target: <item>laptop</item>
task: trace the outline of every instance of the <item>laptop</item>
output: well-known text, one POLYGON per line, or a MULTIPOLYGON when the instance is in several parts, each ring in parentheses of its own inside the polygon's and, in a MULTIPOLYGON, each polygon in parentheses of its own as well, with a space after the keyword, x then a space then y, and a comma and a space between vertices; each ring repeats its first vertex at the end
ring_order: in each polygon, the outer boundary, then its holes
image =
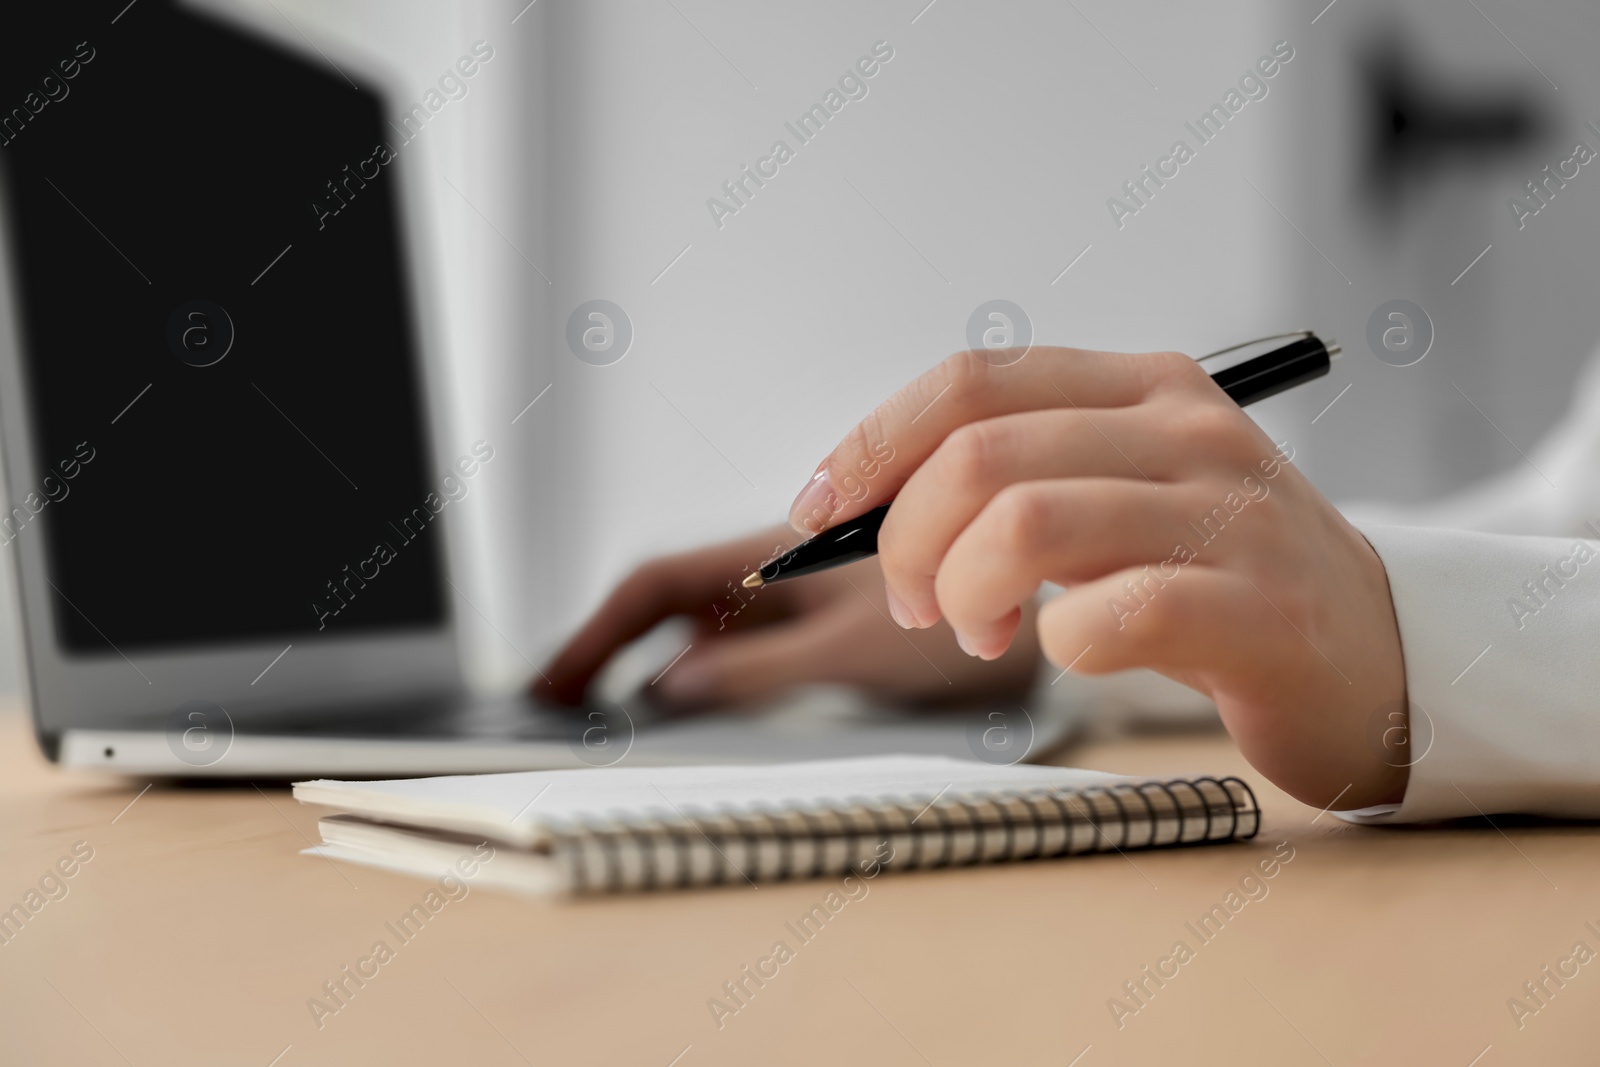
POLYGON ((0 549, 15 565, 33 723, 43 753, 64 766, 152 776, 381 776, 647 763, 755 762, 906 752, 1013 761, 1042 753, 1069 731, 1071 715, 1010 707, 935 714, 840 704, 837 694, 813 693, 769 714, 660 718, 631 699, 573 710, 469 692, 459 669, 456 620, 464 605, 449 577, 452 507, 485 459, 481 448, 441 438, 442 369, 433 361, 430 256, 417 221, 419 148, 429 116, 358 57, 303 41, 286 25, 253 25, 170 1, 48 6, 18 16, 0 50, 0 359, 0 437, 10 509, 0 520, 0 549))

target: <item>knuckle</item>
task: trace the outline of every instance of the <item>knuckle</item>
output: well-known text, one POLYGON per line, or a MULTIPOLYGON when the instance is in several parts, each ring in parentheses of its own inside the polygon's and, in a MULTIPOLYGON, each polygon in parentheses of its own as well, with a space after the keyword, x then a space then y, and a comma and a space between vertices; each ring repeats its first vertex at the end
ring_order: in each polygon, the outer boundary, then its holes
POLYGON ((1200 363, 1182 352, 1164 351, 1150 354, 1145 357, 1145 364, 1154 384, 1159 386, 1178 387, 1196 386, 1203 381, 1209 382, 1209 376, 1200 363))
POLYGON ((994 468, 995 456, 1000 444, 1001 433, 988 422, 965 424, 950 434, 938 449, 940 481, 962 489, 973 489, 986 484, 994 468))
POLYGON ((941 389, 948 387, 949 393, 945 400, 962 407, 968 406, 988 389, 997 368, 982 353, 968 350, 954 353, 941 364, 934 383, 941 389))
POLYGON ((1189 404, 1171 419, 1172 428, 1181 443, 1197 448, 1207 453, 1233 457, 1250 441, 1243 428, 1243 416, 1236 410, 1217 404, 1189 404))
POLYGON ((636 564, 621 584, 628 587, 644 588, 659 585, 665 577, 665 565, 663 559, 651 559, 636 564))
POLYGON ((1051 534, 1053 507, 1050 495, 1044 485, 1012 484, 996 495, 986 509, 992 536, 1000 550, 1011 554, 1024 555, 1037 549, 1051 534))
POLYGON ((1105 602, 1106 615, 1102 619, 1113 639, 1119 643, 1118 658, 1125 661, 1137 657, 1140 649, 1169 647, 1169 642, 1192 639, 1193 634, 1185 620, 1189 613, 1181 590, 1171 582, 1159 587, 1152 584, 1137 570, 1129 570, 1121 573, 1105 602))
POLYGON ((663 601, 674 595, 676 570, 669 558, 662 557, 644 561, 636 565, 628 574, 626 578, 613 589, 610 600, 618 605, 642 598, 652 601, 663 601))

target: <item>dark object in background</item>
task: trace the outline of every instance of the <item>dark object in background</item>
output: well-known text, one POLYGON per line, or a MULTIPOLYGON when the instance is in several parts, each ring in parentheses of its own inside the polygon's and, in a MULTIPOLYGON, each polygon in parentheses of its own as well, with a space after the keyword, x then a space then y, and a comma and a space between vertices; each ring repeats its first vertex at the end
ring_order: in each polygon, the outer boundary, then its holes
POLYGON ((1366 180, 1363 187, 1368 209, 1385 219, 1402 211, 1405 200, 1440 169, 1501 161, 1533 146, 1552 124, 1529 90, 1515 83, 1461 91, 1427 78, 1420 55, 1406 46, 1407 34, 1398 23, 1379 32, 1366 47, 1358 64, 1366 83, 1366 180))

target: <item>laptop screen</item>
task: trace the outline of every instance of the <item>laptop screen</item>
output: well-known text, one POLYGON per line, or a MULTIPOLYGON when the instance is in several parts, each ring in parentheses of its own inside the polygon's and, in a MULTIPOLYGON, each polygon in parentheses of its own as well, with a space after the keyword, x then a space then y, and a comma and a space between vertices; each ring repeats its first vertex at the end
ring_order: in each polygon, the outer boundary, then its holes
POLYGON ((12 14, 0 50, 0 165, 35 465, 31 484, 12 485, 0 541, 44 536, 61 648, 72 653, 367 633, 443 622, 441 511, 464 494, 481 455, 443 472, 431 466, 393 165, 407 150, 408 131, 389 126, 376 93, 309 48, 290 50, 158 0, 135 3, 33 5, 12 14))

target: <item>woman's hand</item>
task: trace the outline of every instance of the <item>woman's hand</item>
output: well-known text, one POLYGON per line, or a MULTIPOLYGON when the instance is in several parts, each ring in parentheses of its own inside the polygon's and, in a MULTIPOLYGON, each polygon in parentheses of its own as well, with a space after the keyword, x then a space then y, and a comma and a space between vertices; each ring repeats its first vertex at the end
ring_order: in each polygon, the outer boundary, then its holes
POLYGON ((1067 587, 1038 610, 1038 641, 1051 662, 1088 675, 1147 666, 1211 696, 1245 757, 1268 778, 1307 804, 1352 808, 1401 799, 1407 775, 1369 740, 1368 724, 1387 709, 1405 707, 1405 678, 1398 631, 1383 565, 1367 542, 1288 461, 1293 447, 1274 444, 1189 357, 1174 353, 1132 355, 1037 347, 1009 365, 1006 352, 962 352, 907 386, 860 423, 826 459, 792 506, 791 524, 809 534, 893 500, 878 539, 891 614, 906 628, 923 629, 947 619, 965 650, 984 660, 1003 655, 1033 612, 1031 600, 1045 580, 1067 587))
POLYGON ((652 689, 670 704, 698 706, 765 699, 805 683, 848 683, 885 700, 930 704, 1021 696, 1028 688, 1038 667, 1038 649, 1027 626, 1000 662, 986 663, 963 656, 948 629, 909 635, 889 621, 881 572, 873 561, 750 591, 739 586, 742 577, 799 540, 787 530, 775 530, 738 541, 647 562, 621 583, 572 638, 529 691, 571 705, 581 702, 593 678, 618 649, 668 617, 685 616, 697 624, 691 648, 652 689))

